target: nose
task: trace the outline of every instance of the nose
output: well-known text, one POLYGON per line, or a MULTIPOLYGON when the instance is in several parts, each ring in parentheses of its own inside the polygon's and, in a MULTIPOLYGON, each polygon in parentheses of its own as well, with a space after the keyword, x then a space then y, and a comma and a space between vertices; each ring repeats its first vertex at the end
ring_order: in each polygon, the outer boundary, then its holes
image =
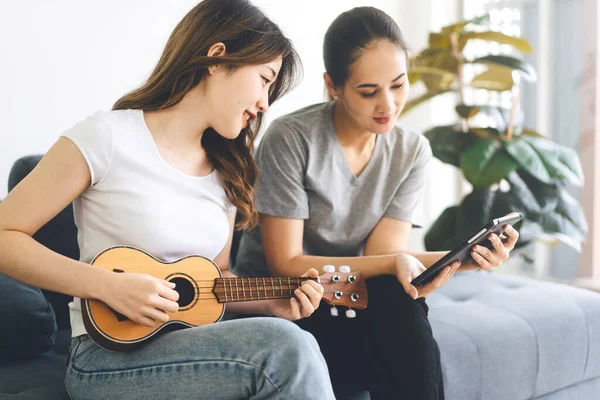
POLYGON ((269 95, 268 90, 264 90, 260 99, 257 104, 257 105, 259 112, 264 113, 268 110, 269 106, 269 95))
POLYGON ((388 91, 384 91, 382 96, 380 96, 380 101, 378 105, 378 111, 384 114, 390 114, 395 111, 396 105, 396 95, 390 90, 386 90, 388 91))

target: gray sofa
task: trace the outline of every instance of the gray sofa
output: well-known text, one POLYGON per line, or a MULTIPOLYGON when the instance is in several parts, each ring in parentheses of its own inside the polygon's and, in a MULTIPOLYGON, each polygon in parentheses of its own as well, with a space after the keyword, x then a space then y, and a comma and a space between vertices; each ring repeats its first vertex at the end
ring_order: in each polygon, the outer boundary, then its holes
POLYGON ((430 310, 429 315, 434 334, 441 350, 444 381, 448 400, 510 400, 533 399, 556 400, 600 400, 600 294, 564 285, 538 281, 495 273, 467 272, 455 275, 452 280, 428 299, 430 310))
MULTIPOLYGON (((600 399, 600 294, 567 286, 504 275, 498 273, 468 272, 458 274, 447 284, 428 298, 431 323, 441 351, 447 400, 513 400, 536 399, 554 400, 571 399, 600 399)), ((0 399, 68 399, 63 383, 70 331, 67 316, 66 297, 49 292, 42 292, 51 305, 57 320, 57 331, 52 337, 53 347, 46 352, 20 360, 0 360, 0 399)), ((70 206, 36 234, 36 238, 49 247, 73 258, 78 254, 70 206)), ((39 162, 39 156, 29 156, 17 161, 11 173, 9 190, 39 162)), ((347 398, 368 399, 367 393, 351 393, 347 398)), ((0 294, 0 307, 7 300, 0 294)))

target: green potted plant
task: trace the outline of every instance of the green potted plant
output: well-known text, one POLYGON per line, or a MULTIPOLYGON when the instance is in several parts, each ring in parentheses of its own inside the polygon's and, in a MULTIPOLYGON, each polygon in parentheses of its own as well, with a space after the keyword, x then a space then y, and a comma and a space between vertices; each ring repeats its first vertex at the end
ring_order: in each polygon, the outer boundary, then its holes
POLYGON ((470 59, 464 55, 465 44, 474 39, 490 41, 508 45, 522 53, 529 53, 533 50, 527 40, 487 29, 490 17, 484 16, 445 27, 439 32, 430 34, 428 47, 411 59, 410 83, 422 82, 427 90, 424 94, 408 101, 403 112, 408 113, 417 106, 437 96, 452 92, 457 93, 458 103, 455 107, 458 124, 433 127, 424 133, 429 140, 435 157, 460 169, 465 178, 474 188, 460 203, 443 211, 425 235, 426 250, 440 250, 452 248, 468 235, 493 218, 515 211, 523 213, 524 219, 518 228, 521 234, 518 247, 522 247, 541 237, 566 243, 578 251, 587 233, 587 224, 580 204, 567 191, 569 185, 582 186, 583 174, 577 153, 572 149, 559 145, 533 130, 523 126, 523 119, 518 109, 518 91, 516 86, 519 79, 536 80, 535 69, 520 58, 509 55, 491 55, 470 59), (466 104, 465 94, 474 88, 499 92, 512 91, 512 107, 505 108, 484 104, 466 104), (468 69, 475 67, 483 70, 468 81, 465 76, 468 69))

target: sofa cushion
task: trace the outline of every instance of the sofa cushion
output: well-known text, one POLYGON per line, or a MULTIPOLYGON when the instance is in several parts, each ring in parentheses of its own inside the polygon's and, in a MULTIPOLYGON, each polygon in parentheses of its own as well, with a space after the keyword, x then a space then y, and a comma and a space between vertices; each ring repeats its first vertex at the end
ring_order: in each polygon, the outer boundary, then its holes
POLYGON ((8 364, 0 364, 0 399, 39 400, 68 400, 69 397, 64 385, 66 369, 66 362, 71 336, 70 330, 66 328, 56 332, 56 344, 51 350, 30 360, 21 360, 8 364))
POLYGON ((32 356, 46 351, 51 348, 54 343, 54 334, 57 328, 53 309, 40 290, 22 283, 0 274, 0 327, 0 361, 9 361, 28 358, 32 356))
POLYGON ((429 296, 430 318, 434 334, 442 352, 442 365, 447 399, 529 399, 544 396, 564 388, 600 377, 600 295, 594 292, 565 285, 494 273, 475 271, 456 274, 445 286, 429 296))

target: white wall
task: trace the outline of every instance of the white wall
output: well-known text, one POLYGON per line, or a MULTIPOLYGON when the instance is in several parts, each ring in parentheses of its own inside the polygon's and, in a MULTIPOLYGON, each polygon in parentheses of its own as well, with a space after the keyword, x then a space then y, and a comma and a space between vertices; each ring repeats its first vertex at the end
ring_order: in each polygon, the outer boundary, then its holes
MULTIPOLYGON (((6 183, 11 165, 19 156, 45 152, 55 141, 60 133, 96 110, 110 108, 115 100, 144 81, 154 66, 171 31, 184 14, 196 4, 198 0, 106 0, 100 1, 58 0, 53 1, 37 0, 26 1, 0 0, 0 122, 0 199, 6 195, 6 183)), ((324 69, 321 57, 322 39, 329 24, 341 12, 358 5, 371 5, 382 9, 396 19, 412 47, 417 50, 425 46, 429 30, 452 22, 457 14, 456 1, 436 0, 382 0, 368 1, 346 0, 254 0, 282 29, 294 42, 304 63, 304 79, 297 89, 272 107, 267 120, 323 99, 322 73, 324 69)), ((445 206, 455 201, 457 188, 454 172, 434 162, 433 177, 427 187, 425 210, 426 221, 431 222, 445 206)), ((434 124, 433 104, 417 110, 406 118, 406 124, 417 130, 423 130, 434 124)), ((435 124, 452 121, 453 115, 441 113, 436 106, 435 124)), ((420 242, 420 235, 416 234, 414 243, 420 242)))

